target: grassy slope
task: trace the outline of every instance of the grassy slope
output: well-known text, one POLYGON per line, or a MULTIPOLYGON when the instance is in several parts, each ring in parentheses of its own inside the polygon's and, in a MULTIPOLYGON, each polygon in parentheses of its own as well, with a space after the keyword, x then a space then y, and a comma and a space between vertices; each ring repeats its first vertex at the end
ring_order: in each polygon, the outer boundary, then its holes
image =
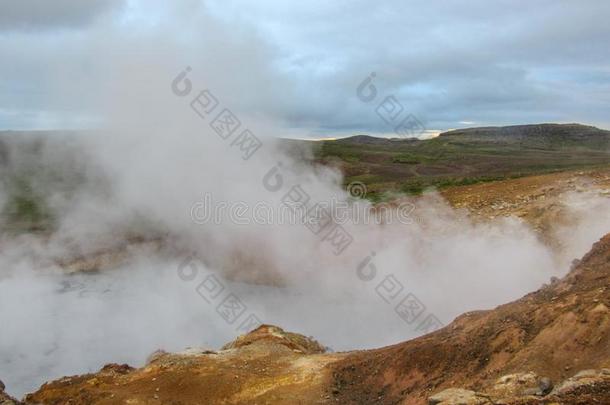
POLYGON ((359 181, 367 184, 370 199, 381 199, 384 192, 395 191, 418 193, 429 187, 445 187, 557 171, 605 166, 610 165, 610 132, 580 125, 567 125, 545 124, 543 125, 472 129, 448 132, 430 140, 383 140, 362 136, 316 143, 315 148, 316 159, 319 163, 337 165, 346 174, 345 183, 359 181))
POLYGON ((54 214, 49 202, 52 197, 69 198, 85 183, 86 160, 75 141, 75 135, 69 132, 47 131, 1 131, 0 136, 0 232, 18 233, 27 232, 46 232, 54 227, 54 214))

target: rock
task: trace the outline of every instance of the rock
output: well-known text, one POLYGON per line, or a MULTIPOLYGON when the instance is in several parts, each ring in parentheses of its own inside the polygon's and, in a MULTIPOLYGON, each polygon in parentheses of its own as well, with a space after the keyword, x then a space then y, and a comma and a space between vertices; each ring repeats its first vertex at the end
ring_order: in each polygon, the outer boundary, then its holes
POLYGON ((159 349, 149 355, 146 360, 145 364, 148 365, 153 363, 165 355, 168 354, 166 351, 159 349))
POLYGON ((20 405, 21 403, 4 392, 5 388, 6 388, 3 382, 0 379, 0 405, 20 405))
POLYGON ((538 380, 538 387, 525 389, 521 394, 523 396, 546 396, 551 392, 553 388, 553 383, 548 377, 544 377, 538 380))
POLYGON ((587 370, 583 370, 574 375, 573 379, 578 379, 578 380, 586 378, 594 378, 596 377, 601 373, 594 369, 589 369, 587 370))
POLYGON ((551 394, 554 395, 566 393, 583 386, 592 385, 601 382, 610 380, 610 374, 606 373, 606 369, 598 370, 591 369, 587 370, 582 370, 572 377, 564 381, 552 390, 551 394))
POLYGON ((100 370, 100 374, 115 374, 124 375, 134 370, 134 368, 126 364, 122 364, 110 363, 111 364, 107 364, 100 370))
POLYGON ((305 354, 319 354, 325 352, 325 347, 312 338, 295 333, 287 332, 280 328, 272 325, 262 325, 246 334, 241 335, 235 340, 224 345, 220 350, 238 349, 252 345, 266 345, 283 346, 291 350, 296 353, 305 354))
POLYGON ((526 373, 516 373, 503 376, 497 379, 495 384, 488 392, 491 397, 500 399, 524 395, 537 395, 540 390, 539 378, 534 372, 528 372, 526 373))
POLYGON ((547 377, 544 377, 539 380, 540 395, 544 396, 545 395, 549 394, 552 390, 554 386, 551 380, 547 377))
POLYGON ((493 404, 489 398, 485 395, 480 394, 470 390, 455 388, 451 388, 440 392, 428 398, 428 405, 489 405, 493 404))

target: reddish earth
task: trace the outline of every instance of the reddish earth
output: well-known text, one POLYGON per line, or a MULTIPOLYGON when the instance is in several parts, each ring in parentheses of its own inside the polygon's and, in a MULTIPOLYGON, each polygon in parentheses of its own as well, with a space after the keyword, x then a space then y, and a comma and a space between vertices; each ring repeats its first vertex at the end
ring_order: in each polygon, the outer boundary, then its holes
MULTIPOLYGON (((340 403, 422 404, 430 394, 452 387, 465 387, 479 391, 491 388, 499 377, 508 374, 531 371, 559 382, 584 369, 610 368, 610 234, 595 245, 592 251, 563 279, 528 295, 519 300, 488 311, 481 311, 464 314, 446 327, 429 335, 390 347, 353 354, 334 364, 333 385, 340 403)), ((610 392, 606 392, 600 403, 610 404, 610 392)))
POLYGON ((346 355, 340 354, 323 354, 324 348, 314 341, 299 335, 285 332, 279 328, 265 325, 227 345, 217 352, 192 350, 182 353, 155 353, 146 366, 137 370, 125 365, 108 365, 98 373, 75 377, 69 377, 44 385, 37 393, 27 396, 25 403, 58 404, 92 404, 259 404, 272 403, 295 404, 325 403, 330 398, 325 392, 330 376, 328 365, 346 355))
POLYGON ((598 170, 572 171, 525 177, 515 179, 455 187, 442 190, 441 194, 454 207, 467 209, 474 219, 486 221, 494 218, 511 216, 521 218, 530 225, 548 244, 557 245, 559 241, 553 240, 552 230, 559 223, 569 224, 570 215, 566 215, 566 207, 563 198, 567 193, 594 192, 603 196, 610 196, 610 169, 599 169, 598 170))

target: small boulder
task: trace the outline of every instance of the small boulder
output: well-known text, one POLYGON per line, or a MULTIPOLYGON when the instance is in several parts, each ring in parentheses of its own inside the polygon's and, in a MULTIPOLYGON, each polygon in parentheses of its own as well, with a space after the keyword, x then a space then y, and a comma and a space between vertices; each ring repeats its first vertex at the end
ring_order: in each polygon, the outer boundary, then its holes
POLYGON ((111 375, 116 374, 120 375, 124 375, 129 373, 135 370, 134 368, 126 364, 122 364, 110 363, 111 364, 107 364, 100 370, 100 374, 104 374, 111 375))
POLYGON ((539 384, 540 394, 538 395, 544 396, 549 394, 552 390, 554 386, 550 378, 546 377, 542 377, 539 381, 538 384, 539 384))

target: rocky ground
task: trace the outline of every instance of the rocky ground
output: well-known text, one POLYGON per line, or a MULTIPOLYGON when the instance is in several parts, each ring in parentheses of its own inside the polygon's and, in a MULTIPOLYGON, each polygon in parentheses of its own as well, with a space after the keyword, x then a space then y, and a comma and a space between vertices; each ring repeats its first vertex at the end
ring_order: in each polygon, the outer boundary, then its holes
POLYGON ((521 218, 531 226, 541 237, 545 242, 558 247, 558 241, 554 239, 553 230, 559 223, 569 224, 570 216, 565 214, 566 210, 564 199, 569 193, 576 193, 593 192, 602 196, 610 196, 610 168, 584 171, 572 171, 525 177, 514 179, 444 189, 441 193, 453 207, 467 209, 472 217, 481 221, 486 221, 509 216, 521 218))
POLYGON ((146 366, 137 370, 125 365, 110 364, 104 367, 99 373, 74 377, 69 377, 44 385, 38 392, 26 397, 25 403, 62 404, 69 400, 71 404, 221 404, 256 404, 275 403, 296 404, 327 403, 331 397, 326 391, 331 375, 328 365, 346 356, 345 354, 324 354, 325 349, 312 339, 284 331, 277 327, 264 325, 226 345, 219 351, 191 349, 181 353, 156 352, 150 357, 146 366))

